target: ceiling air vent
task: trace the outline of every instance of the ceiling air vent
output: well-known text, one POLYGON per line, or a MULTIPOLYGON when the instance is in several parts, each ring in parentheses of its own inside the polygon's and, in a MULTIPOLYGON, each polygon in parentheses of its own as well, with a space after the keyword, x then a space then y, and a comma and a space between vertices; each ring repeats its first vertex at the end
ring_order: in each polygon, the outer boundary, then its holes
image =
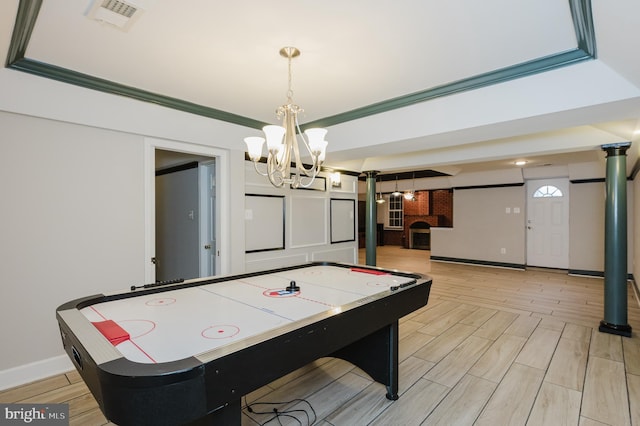
POLYGON ((134 22, 139 18, 143 11, 141 8, 131 2, 127 2, 118 0, 94 0, 92 6, 88 12, 87 17, 93 20, 113 26, 123 31, 128 31, 134 22))

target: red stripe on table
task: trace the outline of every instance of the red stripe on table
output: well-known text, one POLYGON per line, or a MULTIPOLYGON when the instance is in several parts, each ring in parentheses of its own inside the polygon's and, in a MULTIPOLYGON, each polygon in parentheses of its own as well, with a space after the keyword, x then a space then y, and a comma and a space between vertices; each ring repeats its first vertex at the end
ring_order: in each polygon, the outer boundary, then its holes
POLYGON ((92 310, 98 315, 105 320, 107 320, 108 319, 93 306, 90 306, 91 311, 92 310))
POLYGON ((138 345, 132 340, 129 341, 143 354, 153 363, 157 363, 157 361, 152 357, 138 345))
POLYGON ((383 271, 375 270, 360 268, 351 268, 351 271, 356 272, 371 274, 376 275, 388 275, 388 273, 383 271))

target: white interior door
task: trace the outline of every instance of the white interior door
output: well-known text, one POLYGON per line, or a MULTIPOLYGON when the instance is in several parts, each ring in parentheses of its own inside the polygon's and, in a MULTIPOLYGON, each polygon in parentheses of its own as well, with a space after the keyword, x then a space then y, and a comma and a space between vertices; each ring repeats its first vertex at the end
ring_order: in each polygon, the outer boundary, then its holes
POLYGON ((569 179, 546 179, 544 180, 527 180, 527 265, 543 267, 569 269, 569 179))
POLYGON ((163 174, 156 176, 156 279, 160 281, 179 279, 190 279, 199 277, 199 204, 198 171, 197 167, 163 174))

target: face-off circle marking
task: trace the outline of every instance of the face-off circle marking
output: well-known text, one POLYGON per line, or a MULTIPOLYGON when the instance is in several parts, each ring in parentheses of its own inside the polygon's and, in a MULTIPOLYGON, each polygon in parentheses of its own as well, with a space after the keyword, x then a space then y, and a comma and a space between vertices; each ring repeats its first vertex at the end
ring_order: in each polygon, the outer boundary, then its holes
POLYGON ((223 324, 221 325, 213 325, 203 330, 201 334, 203 338, 212 339, 223 339, 230 338, 238 334, 240 330, 238 326, 232 325, 227 325, 223 324))
POLYGON ((367 286, 381 288, 388 288, 389 286, 389 284, 381 282, 373 282, 369 281, 371 282, 367 282, 367 286))
POLYGON ((156 298, 145 302, 145 305, 150 306, 165 306, 170 305, 176 302, 176 298, 156 298))
POLYGON ((284 298, 296 296, 300 294, 300 291, 291 292, 285 289, 268 289, 263 292, 263 295, 267 297, 278 298, 284 298))

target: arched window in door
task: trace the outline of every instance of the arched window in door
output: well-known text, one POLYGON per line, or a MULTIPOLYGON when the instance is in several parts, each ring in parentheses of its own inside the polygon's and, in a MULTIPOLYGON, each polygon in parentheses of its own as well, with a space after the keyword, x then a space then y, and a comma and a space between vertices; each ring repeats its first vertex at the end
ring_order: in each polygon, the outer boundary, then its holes
POLYGON ((550 185, 545 185, 540 187, 534 192, 533 196, 534 198, 545 197, 562 197, 563 195, 562 191, 558 188, 554 186, 550 185))

